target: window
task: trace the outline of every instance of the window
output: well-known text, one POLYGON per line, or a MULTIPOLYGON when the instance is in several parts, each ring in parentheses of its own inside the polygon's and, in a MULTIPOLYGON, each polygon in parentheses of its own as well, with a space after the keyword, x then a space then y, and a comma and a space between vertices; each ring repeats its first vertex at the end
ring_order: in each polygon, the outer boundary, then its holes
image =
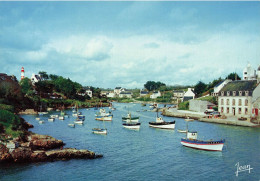
POLYGON ((239 108, 238 111, 239 114, 241 114, 241 108, 239 108))
POLYGON ((230 96, 230 92, 228 90, 227 92, 227 96, 230 96))
POLYGON ((249 92, 250 91, 245 91, 245 96, 248 96, 249 92))
POLYGON ((222 114, 224 110, 222 106, 221 108, 221 112, 222 114))
POLYGON ((236 96, 236 91, 233 91, 233 96, 236 96))
POLYGON ((232 100, 232 104, 234 107, 235 103, 235 99, 232 100))
POLYGON ((229 108, 227 108, 227 113, 229 113, 229 108))
POLYGON ((242 91, 239 91, 239 96, 242 96, 242 91))
POLYGON ((245 114, 248 114, 248 110, 249 109, 245 108, 245 114))
POLYGON ((242 102, 241 98, 240 100, 239 98, 239 106, 241 106, 242 102))
POLYGON ((226 100, 226 105, 229 105, 229 99, 226 100))
POLYGON ((224 91, 222 91, 221 94, 221 96, 224 96, 224 91))
POLYGON ((221 99, 221 105, 224 105, 224 99, 221 99))
POLYGON ((245 106, 248 106, 248 99, 245 99, 245 106))

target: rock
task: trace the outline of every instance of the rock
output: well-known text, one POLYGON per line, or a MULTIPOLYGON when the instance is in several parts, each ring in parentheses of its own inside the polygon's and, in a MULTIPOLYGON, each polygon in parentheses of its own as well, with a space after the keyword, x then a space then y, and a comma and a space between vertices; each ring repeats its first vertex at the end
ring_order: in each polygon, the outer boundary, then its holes
POLYGON ((28 137, 28 141, 30 141, 30 146, 32 149, 33 150, 47 150, 51 149, 58 148, 64 145, 63 141, 62 140, 58 140, 50 136, 45 135, 33 134, 29 136, 28 137))
POLYGON ((31 158, 32 150, 29 148, 21 147, 19 147, 15 149, 11 152, 12 159, 13 157, 14 162, 27 162, 31 160, 31 158))
POLYGON ((34 151, 31 155, 31 161, 35 162, 39 162, 48 161, 49 160, 45 152, 46 151, 34 151))
POLYGON ((9 154, 9 149, 6 149, 8 148, 4 145, 0 144, 0 163, 6 162, 10 162, 14 160, 13 159, 10 153, 9 154))

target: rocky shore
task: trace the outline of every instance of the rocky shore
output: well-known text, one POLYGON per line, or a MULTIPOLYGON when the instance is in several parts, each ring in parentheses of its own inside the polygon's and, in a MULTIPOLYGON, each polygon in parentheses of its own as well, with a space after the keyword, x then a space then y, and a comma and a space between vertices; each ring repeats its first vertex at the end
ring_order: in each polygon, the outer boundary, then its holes
POLYGON ((62 140, 58 140, 50 136, 45 135, 41 135, 29 132, 25 139, 22 140, 18 138, 8 142, 0 142, 0 163, 23 162, 40 162, 49 161, 64 160, 81 158, 86 159, 93 159, 97 158, 102 157, 102 155, 98 155, 91 151, 87 150, 78 150, 74 148, 63 148, 64 144, 62 140))

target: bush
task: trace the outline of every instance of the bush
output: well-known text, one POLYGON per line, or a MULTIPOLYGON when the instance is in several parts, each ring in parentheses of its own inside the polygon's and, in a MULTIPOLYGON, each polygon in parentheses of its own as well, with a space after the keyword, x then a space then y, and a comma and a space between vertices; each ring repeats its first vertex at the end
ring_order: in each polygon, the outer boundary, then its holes
POLYGON ((12 112, 14 111, 14 107, 10 105, 2 104, 0 104, 0 109, 5 110, 12 112))
POLYGON ((178 104, 178 110, 189 110, 189 102, 187 101, 183 102, 178 104))

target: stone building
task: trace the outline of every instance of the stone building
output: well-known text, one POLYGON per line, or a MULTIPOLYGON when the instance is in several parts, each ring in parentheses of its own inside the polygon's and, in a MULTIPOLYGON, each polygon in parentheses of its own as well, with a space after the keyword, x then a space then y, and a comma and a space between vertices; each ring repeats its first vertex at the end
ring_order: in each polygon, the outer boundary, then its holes
POLYGON ((259 82, 258 84, 256 80, 242 80, 238 81, 234 81, 230 82, 220 90, 220 93, 218 99, 218 109, 221 114, 228 115, 233 115, 239 117, 251 117, 252 115, 252 104, 254 100, 257 100, 260 96, 260 87, 259 82))

